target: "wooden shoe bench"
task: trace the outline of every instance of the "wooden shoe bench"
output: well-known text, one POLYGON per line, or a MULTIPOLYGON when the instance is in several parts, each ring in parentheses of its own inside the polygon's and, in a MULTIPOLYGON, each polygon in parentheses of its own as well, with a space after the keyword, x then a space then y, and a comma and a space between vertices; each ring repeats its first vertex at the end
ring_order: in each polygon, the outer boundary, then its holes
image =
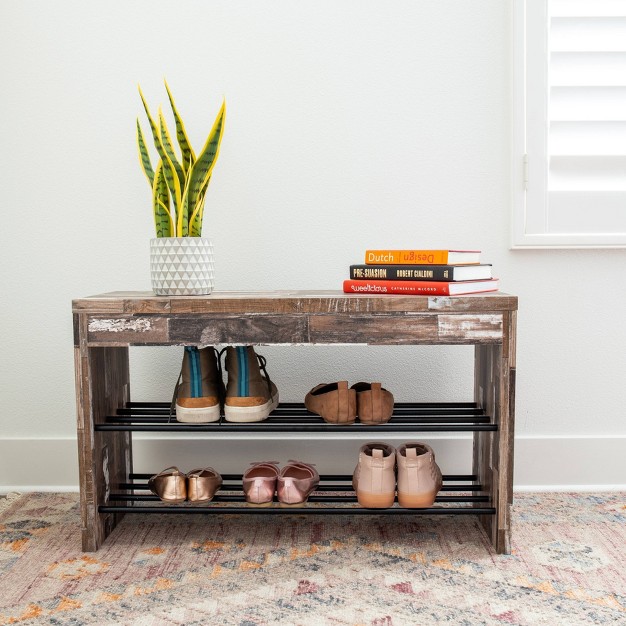
POLYGON ((457 297, 361 295, 330 291, 278 291, 274 292, 215 292, 208 296, 156 297, 147 292, 117 292, 73 300, 76 393, 83 551, 96 551, 125 513, 384 514, 477 514, 498 553, 510 553, 510 512, 512 501, 516 324, 517 298, 500 292, 457 297), (222 422, 196 425, 168 421, 169 404, 130 402, 129 346, 206 345, 231 345, 236 344, 366 344, 371 345, 474 344, 474 402, 418 403, 396 403, 392 419, 383 426, 331 425, 307 412, 301 403, 282 403, 265 422, 246 424, 222 422), (433 507, 425 509, 390 508, 376 511, 359 507, 350 485, 351 475, 322 475, 319 490, 302 508, 247 508, 241 489, 241 475, 223 474, 224 486, 208 505, 165 505, 147 491, 147 474, 133 474, 131 433, 139 431, 178 432, 303 432, 318 433, 359 432, 377 440, 394 433, 450 432, 473 431, 473 467, 471 475, 444 475, 444 485, 433 507))

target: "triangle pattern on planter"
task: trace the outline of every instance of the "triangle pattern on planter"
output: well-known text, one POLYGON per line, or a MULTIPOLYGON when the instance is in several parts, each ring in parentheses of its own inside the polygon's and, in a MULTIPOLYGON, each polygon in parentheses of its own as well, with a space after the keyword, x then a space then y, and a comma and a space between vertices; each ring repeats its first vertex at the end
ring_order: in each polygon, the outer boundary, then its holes
POLYGON ((150 260, 153 291, 158 295, 203 295, 210 294, 214 286, 214 263, 213 246, 207 238, 185 237, 187 238, 164 238, 152 239, 150 243, 150 260))

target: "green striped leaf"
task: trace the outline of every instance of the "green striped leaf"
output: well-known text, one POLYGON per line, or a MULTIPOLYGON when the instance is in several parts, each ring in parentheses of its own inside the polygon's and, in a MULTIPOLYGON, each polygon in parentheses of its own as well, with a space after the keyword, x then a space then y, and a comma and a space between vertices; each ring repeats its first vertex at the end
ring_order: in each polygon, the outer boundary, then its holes
MULTIPOLYGON (((208 186, 210 182, 211 176, 210 174, 205 180, 205 182, 201 190, 198 198, 197 205, 189 219, 190 229, 195 230, 200 233, 202 229, 202 223, 204 208, 204 203, 208 186)), ((200 234, 196 235, 200 237, 200 234)))
POLYGON ((192 216, 195 221, 202 212, 198 209, 200 196, 207 186, 214 166, 218 156, 223 132, 225 117, 225 101, 224 101, 217 116, 212 129, 202 150, 192 167, 189 176, 188 183, 183 195, 183 207, 178 217, 179 229, 183 213, 186 217, 192 216))
POLYGON ((184 171, 187 172, 196 159, 194 151, 188 138, 184 124, 175 104, 175 102, 166 80, 165 85, 171 108, 175 119, 177 140, 182 154, 182 162, 184 171))
POLYGON ((198 200, 197 205, 189 220, 189 224, 190 236, 200 237, 202 232, 203 217, 205 200, 206 196, 204 192, 200 196, 198 200))
POLYGON ((158 114, 160 135, 163 146, 175 169, 182 189, 185 186, 186 178, 183 168, 179 162, 173 148, 171 138, 167 124, 161 109, 159 108, 158 114))
POLYGON ((155 146, 159 155, 162 160, 165 179, 173 201, 175 211, 178 212, 179 208, 182 204, 182 191, 180 181, 174 166, 166 151, 161 139, 159 131, 151 115, 143 94, 139 88, 141 98, 151 129, 155 146))
POLYGON ((138 118, 137 121, 137 140, 139 153, 140 163, 145 174, 149 182, 151 187, 153 186, 154 176, 155 175, 151 164, 149 153, 146 146, 144 137, 138 118))
POLYGON ((153 210, 157 237, 168 237, 172 236, 173 222, 169 208, 169 193, 164 173, 163 161, 159 161, 154 177, 153 190, 153 210))

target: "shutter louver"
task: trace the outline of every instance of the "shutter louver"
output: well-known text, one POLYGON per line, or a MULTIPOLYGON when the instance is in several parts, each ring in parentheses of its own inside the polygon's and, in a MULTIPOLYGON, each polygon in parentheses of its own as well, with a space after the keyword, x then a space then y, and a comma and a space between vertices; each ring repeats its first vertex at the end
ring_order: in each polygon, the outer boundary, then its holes
POLYGON ((607 234, 626 233, 626 0, 549 0, 548 5, 548 69, 547 74, 549 101, 547 108, 548 123, 547 154, 549 160, 545 225, 545 234, 607 234))

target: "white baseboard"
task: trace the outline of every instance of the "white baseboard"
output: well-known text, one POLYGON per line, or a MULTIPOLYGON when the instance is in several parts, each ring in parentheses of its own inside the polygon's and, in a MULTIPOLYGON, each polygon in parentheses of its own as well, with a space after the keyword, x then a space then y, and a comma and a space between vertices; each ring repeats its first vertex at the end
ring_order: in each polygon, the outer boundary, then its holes
MULTIPOLYGON (((173 464, 184 470, 210 465, 222 473, 242 473, 250 462, 269 460, 284 462, 292 458, 313 462, 325 473, 349 473, 353 471, 360 445, 366 441, 383 440, 393 445, 399 445, 408 440, 405 436, 377 437, 374 428, 364 437, 353 433, 327 438, 293 434, 280 439, 270 434, 259 434, 253 438, 227 435, 163 437, 134 435, 134 472, 151 473, 173 464)), ((611 436, 521 437, 516 439, 515 464, 515 491, 626 491, 626 435, 611 436)), ((22 438, 0 439, 0 493, 40 491, 72 492, 78 490, 77 440, 69 437, 44 439, 22 438)), ((471 438, 454 436, 419 438, 432 445, 436 453, 438 462, 445 474, 469 474, 471 470, 471 438)))

